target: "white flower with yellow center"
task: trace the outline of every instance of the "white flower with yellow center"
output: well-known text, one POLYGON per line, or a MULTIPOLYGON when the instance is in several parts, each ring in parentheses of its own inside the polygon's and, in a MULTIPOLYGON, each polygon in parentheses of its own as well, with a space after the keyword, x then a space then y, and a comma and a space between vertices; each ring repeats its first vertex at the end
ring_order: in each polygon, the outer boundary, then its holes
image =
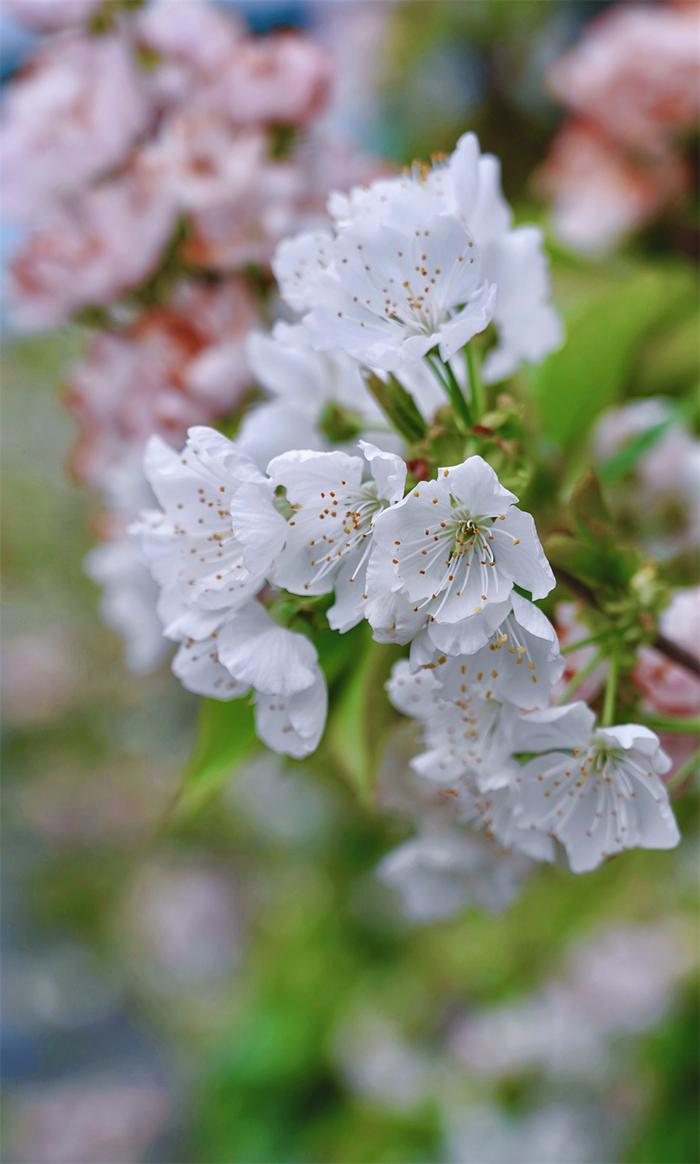
POLYGON ((662 777, 672 763, 662 750, 657 736, 645 726, 632 724, 594 728, 594 714, 581 702, 523 716, 513 740, 513 752, 538 754, 523 765, 515 779, 515 795, 523 825, 532 825, 558 838, 564 846, 573 872, 586 872, 598 866, 607 856, 636 847, 666 849, 675 847, 681 839, 662 777))
POLYGON ((544 597, 556 583, 538 538, 532 516, 514 507, 517 497, 501 485, 493 469, 480 457, 475 456, 460 465, 439 469, 437 479, 416 485, 403 500, 380 513, 374 519, 374 554, 385 554, 392 562, 396 588, 406 596, 413 610, 427 618, 429 637, 436 648, 452 654, 470 654, 485 645, 509 612, 514 584, 526 589, 535 598, 544 597))
MULTIPOLYGON (((477 137, 469 132, 461 137, 452 156, 434 161, 432 168, 415 166, 411 173, 373 183, 369 188, 356 188, 347 195, 333 194, 327 205, 339 232, 357 230, 362 223, 378 228, 395 228, 408 220, 407 206, 419 207, 422 192, 424 205, 459 223, 473 244, 484 285, 494 289, 488 307, 498 338, 497 346, 488 353, 482 370, 486 382, 494 382, 512 374, 523 361, 538 362, 562 343, 562 325, 552 305, 549 270, 541 230, 530 225, 513 227, 511 210, 502 193, 499 162, 493 155, 481 154, 477 137)), ((323 257, 327 269, 332 268, 333 260, 327 237, 323 257)), ((319 267, 306 247, 307 273, 319 267)), ((305 296, 304 309, 318 302, 313 291, 305 296)), ((305 269, 297 264, 298 273, 305 269)))
POLYGON ((440 685, 443 699, 456 700, 470 694, 506 702, 527 710, 548 707, 553 686, 561 676, 564 666, 555 629, 543 613, 533 604, 514 592, 511 597, 512 609, 485 646, 470 655, 447 656, 435 650, 428 632, 424 631, 412 641, 411 666, 431 669, 440 685))
POLYGON ((343 632, 362 620, 367 599, 366 582, 367 565, 372 546, 372 532, 376 516, 403 496, 406 466, 399 456, 384 452, 362 440, 359 444, 364 456, 358 457, 339 452, 292 451, 270 461, 268 471, 273 485, 284 488, 287 502, 293 511, 288 523, 285 548, 277 559, 274 580, 296 595, 319 595, 335 591, 336 603, 328 612, 329 625, 343 632))

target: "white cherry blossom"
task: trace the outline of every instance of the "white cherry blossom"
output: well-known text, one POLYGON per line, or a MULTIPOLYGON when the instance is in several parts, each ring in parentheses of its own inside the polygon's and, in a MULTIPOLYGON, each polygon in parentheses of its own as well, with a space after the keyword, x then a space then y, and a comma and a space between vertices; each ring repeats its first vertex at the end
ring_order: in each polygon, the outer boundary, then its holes
POLYGON ((433 668, 441 686, 443 698, 456 700, 468 693, 477 694, 484 698, 508 702, 525 709, 543 708, 548 706, 552 689, 560 677, 564 667, 555 629, 546 617, 535 605, 513 592, 511 610, 484 647, 469 655, 447 656, 436 651, 427 630, 413 640, 411 651, 411 665, 433 668))
POLYGON ((582 702, 524 715, 516 733, 514 751, 542 753, 525 763, 516 779, 515 791, 524 823, 546 830, 563 842, 573 872, 586 872, 598 866, 607 856, 636 847, 666 849, 676 847, 680 836, 662 777, 672 764, 661 748, 657 736, 646 727, 633 724, 594 728, 594 715, 582 702))
POLYGON ((305 232, 284 240, 279 244, 272 261, 272 268, 278 283, 282 296, 293 310, 301 312, 311 309, 323 295, 326 277, 331 268, 333 257, 333 237, 328 231, 305 232))
POLYGON ((532 867, 531 863, 524 855, 505 852, 487 838, 451 826, 433 825, 388 854, 378 867, 378 877, 399 893, 403 910, 407 917, 417 922, 446 918, 469 906, 477 906, 495 913, 509 905, 517 895, 523 880, 532 867))
MULTIPOLYGON (((473 243, 485 285, 493 288, 494 298, 489 307, 498 336, 497 346, 488 353, 482 371, 487 382, 497 381, 513 373, 522 361, 539 361, 562 343, 561 322, 551 303, 549 271, 540 229, 530 226, 513 227, 511 210, 502 194, 499 161, 491 155, 482 155, 475 134, 464 134, 450 158, 434 163, 433 167, 415 167, 411 174, 377 181, 368 188, 356 188, 347 195, 333 194, 327 206, 340 234, 358 229, 361 223, 392 229, 407 217, 406 207, 419 205, 419 190, 424 194, 424 215, 429 207, 441 215, 458 222, 473 243)), ((308 292, 301 308, 313 306, 314 294, 308 292)), ((326 243, 325 267, 331 266, 326 243)))
POLYGON ((315 346, 322 350, 336 346, 367 365, 397 371, 418 361, 436 346, 446 361, 487 326, 492 318, 496 288, 483 277, 480 256, 470 235, 456 218, 440 212, 433 199, 420 189, 410 191, 395 224, 360 221, 344 229, 332 243, 331 263, 324 274, 316 274, 318 296, 305 321, 315 346))
POLYGON ((401 501, 374 517, 374 553, 390 557, 397 585, 415 609, 428 619, 428 633, 436 648, 451 653, 472 653, 485 645, 509 612, 514 583, 530 591, 533 598, 543 598, 554 585, 554 578, 537 536, 532 516, 515 507, 516 497, 501 485, 493 469, 477 455, 460 465, 440 469, 436 479, 418 484, 401 501))
POLYGON ((286 546, 277 559, 274 581, 294 593, 317 595, 335 590, 336 603, 328 612, 329 625, 344 632, 364 618, 367 561, 372 547, 372 529, 376 515, 403 496, 406 466, 399 456, 384 452, 367 442, 359 441, 363 458, 339 452, 293 451, 271 460, 268 470, 273 485, 285 487, 287 501, 294 510, 287 527, 286 546))
POLYGON ((189 691, 220 700, 230 700, 253 694, 256 728, 259 737, 274 751, 300 758, 309 754, 317 747, 324 727, 327 711, 327 689, 314 646, 307 637, 279 625, 259 602, 251 601, 230 616, 206 637, 199 640, 188 638, 181 644, 173 664, 173 671, 189 691))
POLYGON ((445 693, 435 672, 427 670, 412 671, 408 660, 401 660, 394 666, 387 688, 391 702, 397 709, 422 721, 425 751, 412 759, 410 767, 428 780, 442 787, 457 784, 466 779, 482 791, 509 785, 512 766, 509 746, 516 715, 515 708, 492 699, 487 700, 467 691, 452 698, 445 693))
POLYGON ((286 539, 287 523, 275 507, 272 484, 233 443, 212 429, 191 428, 184 451, 176 453, 157 437, 150 440, 145 457, 146 474, 162 510, 146 514, 132 529, 139 540, 154 577, 162 587, 160 610, 167 636, 177 638, 185 634, 196 638, 216 627, 225 612, 237 609, 259 591, 286 539))

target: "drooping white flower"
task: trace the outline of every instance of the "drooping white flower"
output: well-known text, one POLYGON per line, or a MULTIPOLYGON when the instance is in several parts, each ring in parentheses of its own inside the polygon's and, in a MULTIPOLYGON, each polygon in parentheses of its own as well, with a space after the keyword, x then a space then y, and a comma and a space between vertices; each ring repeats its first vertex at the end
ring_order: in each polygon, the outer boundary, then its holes
POLYGON ((460 465, 440 469, 436 479, 416 485, 402 501, 378 514, 374 520, 374 554, 385 554, 392 562, 397 589, 403 592, 416 612, 422 612, 428 621, 428 633, 435 648, 450 653, 470 654, 484 646, 509 612, 514 583, 530 591, 534 599, 544 597, 554 585, 554 578, 537 536, 532 516, 515 507, 516 496, 502 486, 492 468, 480 457, 475 456, 460 465))
POLYGON ((328 209, 335 221, 336 235, 302 236, 279 254, 275 268, 284 296, 296 310, 311 312, 306 318, 316 344, 336 343, 364 362, 395 369, 405 367, 438 344, 442 356, 448 358, 493 319, 498 335, 497 345, 487 356, 483 370, 486 381, 496 381, 512 373, 524 361, 539 361, 562 342, 561 323, 551 304, 549 273, 540 230, 531 226, 513 227, 511 211, 501 192, 499 163, 492 155, 481 155, 476 136, 465 134, 448 160, 390 179, 383 179, 346 195, 332 194, 328 209))
POLYGON ((431 671, 412 671, 407 660, 401 660, 394 666, 387 688, 390 700, 397 709, 420 720, 423 725, 423 735, 426 751, 412 758, 411 767, 422 776, 440 786, 456 784, 466 778, 482 790, 509 785, 511 766, 509 745, 516 712, 511 706, 467 692, 452 698, 444 692, 438 677, 431 671))
POLYGON ((407 659, 394 665, 387 687, 391 703, 405 715, 412 716, 420 722, 426 750, 410 759, 410 767, 431 785, 440 788, 442 802, 449 806, 455 819, 487 833, 505 849, 519 851, 536 860, 553 860, 554 846, 546 832, 523 820, 522 809, 514 793, 519 767, 513 755, 513 736, 520 722, 514 708, 491 699, 485 700, 467 689, 455 692, 451 684, 443 685, 441 665, 412 671, 407 659))
POLYGON ((226 613, 238 608, 258 592, 285 541, 287 524, 275 507, 272 484, 233 443, 212 429, 190 428, 186 448, 178 454, 157 438, 150 439, 145 458, 146 474, 162 510, 144 515, 132 529, 139 539, 156 581, 162 586, 160 609, 166 635, 175 639, 187 635, 197 638, 215 628, 226 613))
POLYGON ((515 780, 515 793, 524 826, 531 824, 554 835, 564 844, 573 872, 584 872, 595 868, 605 857, 636 847, 666 849, 675 847, 681 839, 661 776, 670 769, 671 761, 661 749, 657 735, 644 726, 632 724, 594 728, 594 715, 582 702, 524 715, 515 734, 514 752, 539 754, 525 763, 515 780))
POLYGON ((378 868, 378 876, 399 893, 404 913, 411 919, 418 922, 450 917, 465 907, 475 905, 495 913, 503 909, 515 899, 524 878, 533 866, 523 854, 505 852, 487 838, 452 827, 442 825, 428 828, 387 855, 378 868))
POLYGON ((221 700, 231 700, 253 693, 258 736, 274 751, 300 758, 315 751, 324 728, 327 711, 327 689, 314 646, 306 636, 279 626, 260 603, 251 600, 232 614, 206 637, 198 640, 187 638, 180 647, 173 663, 173 671, 189 691, 221 700))
POLYGON ((372 546, 372 530, 376 515, 403 496, 406 466, 399 456, 383 452, 373 445, 359 441, 365 459, 340 452, 293 451, 271 460, 268 470, 273 485, 285 487, 287 502, 295 509, 287 527, 285 548, 277 559, 275 582, 298 594, 323 594, 335 589, 336 603, 328 612, 329 625, 342 632, 357 624, 364 616, 367 562, 372 546), (367 467, 370 476, 363 480, 367 467))
POLYGON ((470 694, 507 702, 527 710, 548 707, 552 688, 563 671, 564 661, 560 653, 556 631, 547 618, 535 605, 513 592, 511 599, 512 608, 486 646, 469 655, 447 656, 436 651, 426 630, 414 640, 411 651, 411 665, 432 668, 441 686, 442 697, 454 701, 470 694))

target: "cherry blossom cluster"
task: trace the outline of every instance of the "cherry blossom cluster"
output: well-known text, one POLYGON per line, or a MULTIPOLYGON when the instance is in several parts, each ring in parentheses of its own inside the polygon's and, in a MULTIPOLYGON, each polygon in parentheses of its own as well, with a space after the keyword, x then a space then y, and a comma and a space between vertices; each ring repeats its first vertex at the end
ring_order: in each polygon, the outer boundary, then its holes
POLYGON ((628 4, 612 8, 587 27, 580 41, 554 65, 549 77, 552 94, 568 108, 569 116, 556 136, 541 175, 541 187, 553 202, 553 226, 563 241, 576 250, 591 254, 606 251, 626 234, 646 224, 689 190, 692 164, 684 156, 681 137, 694 131, 700 109, 700 59, 697 51, 698 3, 688 2, 646 5, 628 4))
POLYGON ((408 914, 417 918, 448 914, 471 900, 495 909, 509 901, 535 861, 553 861, 561 849, 574 872, 586 872, 614 853, 635 847, 671 848, 679 836, 662 777, 671 765, 652 730, 636 723, 613 726, 608 708, 601 723, 583 702, 552 704, 565 665, 556 631, 538 605, 556 585, 533 520, 483 457, 473 453, 457 464, 416 469, 404 423, 386 424, 394 416, 388 398, 421 424, 447 404, 479 415, 471 340, 488 328, 485 375, 493 380, 552 349, 561 340, 538 231, 512 225, 493 157, 482 156, 474 135, 465 135, 450 158, 330 199, 331 227, 283 241, 272 261, 283 296, 302 318, 249 338, 248 353, 268 397, 249 411, 233 441, 206 427, 193 427, 180 454, 154 436, 148 446, 145 471, 159 505, 132 526, 159 589, 158 610, 167 637, 179 643, 173 670, 188 690, 222 700, 252 697, 258 734, 273 750, 300 758, 316 750, 323 732, 328 702, 325 679, 302 613, 322 610, 330 628, 342 634, 366 621, 376 642, 405 648, 388 684, 389 701, 416 724, 424 746, 409 762, 420 786, 417 835, 386 857, 379 873, 400 891, 408 914))

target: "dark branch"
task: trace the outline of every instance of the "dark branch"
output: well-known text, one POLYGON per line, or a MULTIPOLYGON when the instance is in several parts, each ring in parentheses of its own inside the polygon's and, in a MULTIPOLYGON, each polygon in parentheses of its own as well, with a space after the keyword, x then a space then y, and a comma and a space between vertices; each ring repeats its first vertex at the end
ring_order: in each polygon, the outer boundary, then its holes
MULTIPOLYGON (((676 663, 684 667, 692 673, 700 677, 700 660, 664 635, 659 633, 652 643, 652 647, 676 663)), ((557 569, 558 581, 575 595, 596 609, 600 610, 601 606, 594 591, 574 576, 563 570, 557 569)))

